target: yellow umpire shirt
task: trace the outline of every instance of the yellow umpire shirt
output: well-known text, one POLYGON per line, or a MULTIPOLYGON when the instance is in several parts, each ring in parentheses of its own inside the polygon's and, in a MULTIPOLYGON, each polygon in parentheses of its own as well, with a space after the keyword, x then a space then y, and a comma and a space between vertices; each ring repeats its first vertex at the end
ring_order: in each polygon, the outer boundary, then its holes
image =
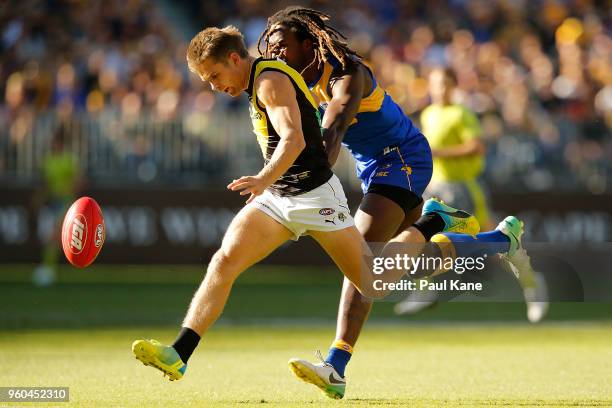
MULTIPOLYGON (((428 140, 432 149, 449 147, 461 144, 471 139, 479 138, 481 131, 477 117, 473 112, 461 105, 434 105, 427 106, 421 115, 421 129, 428 140)), ((433 172, 432 181, 466 181, 473 180, 481 174, 484 166, 484 158, 480 155, 476 155, 454 158, 433 158, 433 172)))

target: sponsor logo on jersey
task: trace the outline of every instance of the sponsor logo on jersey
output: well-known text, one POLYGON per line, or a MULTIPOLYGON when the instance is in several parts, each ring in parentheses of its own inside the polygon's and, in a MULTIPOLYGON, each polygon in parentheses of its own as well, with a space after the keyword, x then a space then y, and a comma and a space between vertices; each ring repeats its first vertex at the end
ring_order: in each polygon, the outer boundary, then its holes
MULTIPOLYGON (((261 120, 262 118, 262 117, 261 113, 256 110, 255 109, 251 103, 249 106, 249 111, 251 119, 256 120, 261 120)), ((249 98, 250 101, 253 98, 249 98)))
POLYGON ((302 180, 309 178, 310 176, 311 170, 307 170, 300 173, 292 174, 286 174, 280 177, 279 180, 296 183, 302 180))

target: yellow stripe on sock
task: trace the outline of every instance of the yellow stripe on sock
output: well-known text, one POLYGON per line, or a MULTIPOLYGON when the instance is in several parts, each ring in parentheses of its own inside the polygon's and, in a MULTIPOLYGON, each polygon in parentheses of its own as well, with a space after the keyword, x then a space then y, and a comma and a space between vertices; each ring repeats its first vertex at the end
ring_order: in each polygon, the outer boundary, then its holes
POLYGON ((334 348, 340 349, 346 351, 351 354, 353 353, 353 347, 348 343, 341 339, 338 339, 333 342, 331 347, 334 348))
MULTIPOLYGON (((457 257, 455 248, 453 242, 445 235, 442 232, 431 237, 430 242, 437 244, 441 252, 442 258, 450 258, 454 259, 457 257)), ((430 277, 436 276, 445 272, 447 272, 451 269, 447 269, 443 268, 434 272, 430 277)), ((443 265, 447 264, 443 261, 443 265)))

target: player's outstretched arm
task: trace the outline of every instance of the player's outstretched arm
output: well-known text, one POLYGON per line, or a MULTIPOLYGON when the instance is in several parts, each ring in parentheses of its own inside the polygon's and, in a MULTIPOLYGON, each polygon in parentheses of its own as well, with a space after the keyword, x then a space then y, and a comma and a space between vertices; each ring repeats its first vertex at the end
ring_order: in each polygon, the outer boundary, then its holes
POLYGON ((247 204, 282 176, 293 164, 306 145, 302 129, 301 117, 294 87, 286 75, 276 72, 265 72, 260 74, 255 84, 258 99, 261 104, 265 106, 269 119, 279 136, 280 140, 269 161, 256 176, 246 176, 234 181, 227 186, 234 191, 241 190, 241 195, 251 194, 247 204))
POLYGON ((325 112, 322 123, 324 140, 329 162, 332 167, 337 160, 345 133, 355 117, 362 99, 364 84, 364 73, 362 67, 357 66, 353 69, 334 79, 331 85, 332 97, 325 112))

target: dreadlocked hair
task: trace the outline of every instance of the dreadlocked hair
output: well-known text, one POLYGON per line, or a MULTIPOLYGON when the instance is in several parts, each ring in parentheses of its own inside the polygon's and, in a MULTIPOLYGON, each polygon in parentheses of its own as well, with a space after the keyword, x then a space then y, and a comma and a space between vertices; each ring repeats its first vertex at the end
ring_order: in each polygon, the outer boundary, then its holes
POLYGON ((351 61, 351 56, 362 58, 359 54, 349 48, 346 42, 346 37, 333 27, 329 26, 326 22, 330 20, 330 16, 322 12, 312 9, 296 6, 290 6, 276 13, 268 18, 266 28, 260 36, 257 45, 258 52, 266 58, 270 57, 268 44, 270 36, 277 30, 279 26, 284 26, 292 30, 300 40, 311 39, 315 45, 315 61, 320 64, 327 60, 328 56, 331 54, 339 61, 345 70, 351 61), (262 53, 261 45, 262 39, 265 43, 265 49, 262 53))

